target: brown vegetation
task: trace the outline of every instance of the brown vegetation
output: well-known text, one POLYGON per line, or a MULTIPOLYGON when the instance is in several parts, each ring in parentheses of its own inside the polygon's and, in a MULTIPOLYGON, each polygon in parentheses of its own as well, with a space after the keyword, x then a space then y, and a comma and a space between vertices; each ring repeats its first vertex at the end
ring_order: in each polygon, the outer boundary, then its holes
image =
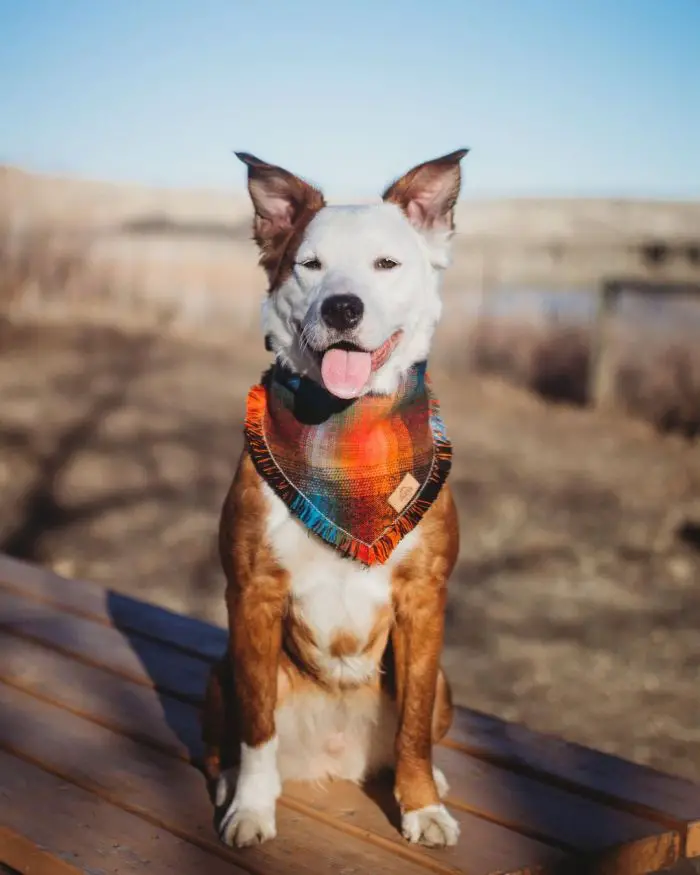
MULTIPOLYGON (((434 376, 456 454, 451 483, 460 511, 462 546, 448 605, 445 663, 459 702, 699 779, 700 715, 697 694, 700 556, 700 459, 696 444, 662 432, 697 435, 700 417, 700 354, 691 339, 668 336, 649 343, 621 319, 616 358, 619 410, 604 415, 586 408, 591 336, 587 326, 482 318, 465 338, 451 299, 448 303, 446 329, 434 355, 434 376)), ((81 235, 51 234, 46 223, 20 240, 8 225, 0 229, 0 549, 223 624, 223 582, 215 547, 217 519, 241 444, 241 414, 245 393, 267 360, 255 325, 262 286, 251 245, 240 241, 234 255, 217 260, 229 245, 223 232, 198 261, 183 241, 168 242, 157 287, 171 293, 153 309, 141 308, 138 331, 131 320, 139 302, 148 301, 152 251, 81 235), (163 329, 164 314, 185 312, 204 285, 202 263, 229 307, 226 318, 205 306, 203 327, 191 319, 189 341, 163 329), (112 325, 99 327, 94 319, 109 302, 112 325)))
MULTIPOLYGON (((449 595, 445 664, 459 702, 665 768, 700 777, 699 701, 697 694, 700 556, 700 457, 693 445, 622 416, 549 403, 498 380, 436 368, 433 375, 455 450, 451 484, 460 511, 461 549, 449 595)), ((0 338, 0 550, 52 566, 61 573, 95 580, 121 591, 225 624, 224 582, 216 551, 217 519, 240 451, 244 395, 267 359, 259 339, 232 328, 226 344, 176 339, 169 333, 82 325, 74 323, 8 324, 0 338)))
POLYGON ((648 359, 642 359, 639 352, 629 354, 620 367, 618 375, 618 394, 625 409, 634 415, 650 421, 662 432, 679 432, 690 439, 697 437, 700 433, 700 341, 693 346, 689 343, 667 342, 648 359))
MULTIPOLYGON (((469 345, 470 365, 478 372, 500 376, 551 401, 583 406, 589 403, 589 371, 591 359, 591 330, 585 326, 559 324, 555 322, 536 324, 492 318, 478 322, 473 329, 469 345)), ((685 339, 669 339, 650 347, 642 343, 633 343, 622 334, 615 383, 615 397, 621 408, 637 418, 650 422, 662 432, 678 432, 693 439, 700 431, 700 345, 685 339)))
POLYGON ((61 241, 54 229, 47 227, 33 227, 20 232, 14 231, 6 217, 0 216, 0 309, 18 302, 22 297, 34 296, 45 300, 50 297, 65 295, 68 288, 80 281, 86 267, 86 245, 84 240, 74 239, 61 241))
MULTIPOLYGON (((99 306, 116 305, 133 317, 135 311, 148 313, 158 326, 180 320, 189 313, 201 315, 202 306, 195 310, 186 299, 177 304, 177 292, 168 299, 147 303, 147 293, 124 288, 128 281, 122 268, 93 257, 93 244, 86 233, 58 234, 49 227, 35 227, 16 234, 7 221, 0 223, 0 318, 15 306, 41 313, 43 305, 77 300, 83 314, 99 306)), ((466 345, 463 339, 447 341, 452 348, 438 352, 438 357, 486 374, 498 375, 551 401, 584 406, 590 402, 588 395, 591 352, 591 327, 571 325, 554 320, 536 322, 485 316, 473 322, 466 345), (459 353, 467 349, 466 358, 459 353)), ((616 380, 616 398, 621 408, 654 424, 662 432, 677 431, 692 439, 700 432, 700 352, 692 340, 668 340, 652 345, 653 353, 649 355, 647 346, 635 342, 622 330, 616 380)), ((251 324, 251 293, 234 302, 230 312, 244 314, 246 328, 251 324)), ((209 311, 210 329, 215 330, 216 317, 209 311)), ((131 270, 129 278, 132 284, 140 281, 131 270)))

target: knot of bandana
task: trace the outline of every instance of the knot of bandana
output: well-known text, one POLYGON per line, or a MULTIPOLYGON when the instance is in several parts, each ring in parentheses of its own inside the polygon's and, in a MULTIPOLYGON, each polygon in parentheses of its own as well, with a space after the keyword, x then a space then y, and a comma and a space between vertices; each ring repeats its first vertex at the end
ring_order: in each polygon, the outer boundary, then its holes
POLYGON ((368 565, 384 563, 401 539, 416 526, 439 494, 450 470, 452 450, 422 361, 412 367, 396 395, 367 395, 348 401, 336 398, 315 382, 275 367, 266 373, 261 384, 253 387, 248 394, 245 430, 248 447, 257 471, 307 528, 343 554, 368 565))

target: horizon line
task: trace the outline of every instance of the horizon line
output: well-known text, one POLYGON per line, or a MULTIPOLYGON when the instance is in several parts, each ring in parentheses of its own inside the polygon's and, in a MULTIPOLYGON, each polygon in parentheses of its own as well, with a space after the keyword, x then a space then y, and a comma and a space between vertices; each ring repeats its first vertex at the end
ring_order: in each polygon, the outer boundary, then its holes
MULTIPOLYGON (((194 193, 234 197, 243 200, 249 198, 245 185, 204 185, 193 183, 156 183, 131 178, 127 179, 96 176, 75 171, 56 171, 36 168, 2 159, 0 163, 0 172, 14 172, 37 178, 60 182, 93 185, 99 185, 167 192, 194 193)), ((519 191, 511 193, 490 190, 462 191, 458 203, 482 201, 618 201, 644 203, 661 203, 700 205, 700 188, 686 193, 630 193, 617 191, 602 191, 579 194, 572 192, 548 192, 542 189, 528 192, 519 191)), ((330 197, 333 202, 341 198, 350 198, 360 203, 371 203, 379 199, 381 195, 362 194, 357 191, 351 192, 346 190, 330 197)))

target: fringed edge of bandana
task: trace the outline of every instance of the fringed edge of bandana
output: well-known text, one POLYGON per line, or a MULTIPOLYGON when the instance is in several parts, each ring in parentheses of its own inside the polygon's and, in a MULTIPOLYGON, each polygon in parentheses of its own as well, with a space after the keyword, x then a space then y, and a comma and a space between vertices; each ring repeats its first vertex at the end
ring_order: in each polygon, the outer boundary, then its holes
POLYGON ((264 385, 256 385, 248 393, 244 430, 252 460, 257 470, 294 515, 311 531, 342 554, 370 566, 384 563, 401 540, 415 528, 436 499, 450 472, 452 456, 452 445, 447 437, 438 402, 428 386, 430 409, 430 425, 434 442, 434 453, 431 471, 417 495, 388 528, 370 545, 354 538, 325 517, 312 503, 289 482, 275 462, 265 441, 264 424, 267 403, 267 392, 264 385))

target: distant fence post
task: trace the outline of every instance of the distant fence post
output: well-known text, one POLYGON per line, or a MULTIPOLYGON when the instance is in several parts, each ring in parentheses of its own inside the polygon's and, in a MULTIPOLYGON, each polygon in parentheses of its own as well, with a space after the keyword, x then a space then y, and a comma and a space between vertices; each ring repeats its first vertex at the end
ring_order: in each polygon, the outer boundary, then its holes
POLYGON ((598 293, 597 310, 592 332, 588 379, 588 397, 591 404, 600 409, 612 407, 615 401, 615 357, 613 351, 613 329, 620 288, 618 282, 608 281, 603 283, 598 293))

